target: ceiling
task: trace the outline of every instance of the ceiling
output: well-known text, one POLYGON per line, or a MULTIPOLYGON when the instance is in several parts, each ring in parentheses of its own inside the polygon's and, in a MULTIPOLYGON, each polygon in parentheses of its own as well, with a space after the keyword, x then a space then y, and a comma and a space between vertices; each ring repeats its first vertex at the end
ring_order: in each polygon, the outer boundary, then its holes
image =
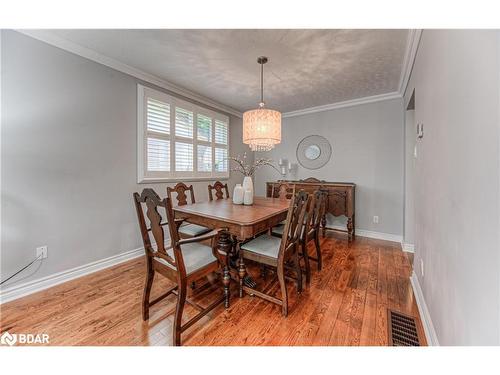
POLYGON ((267 107, 287 112, 397 91, 402 69, 408 35, 408 30, 51 30, 57 36, 138 69, 242 112, 255 107, 259 101, 259 66, 255 60, 261 55, 269 56, 264 72, 264 97, 267 107))

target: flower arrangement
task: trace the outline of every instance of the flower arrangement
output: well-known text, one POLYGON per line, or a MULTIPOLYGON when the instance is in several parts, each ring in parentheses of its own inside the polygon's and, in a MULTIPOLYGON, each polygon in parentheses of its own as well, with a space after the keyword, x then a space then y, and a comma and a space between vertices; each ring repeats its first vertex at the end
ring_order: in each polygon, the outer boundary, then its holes
POLYGON ((280 170, 274 165, 272 159, 263 158, 255 160, 252 164, 248 164, 246 160, 247 158, 246 151, 241 159, 240 154, 236 157, 228 157, 228 160, 235 162, 235 166, 231 168, 231 172, 232 171, 238 172, 242 174, 246 177, 252 177, 259 168, 263 166, 269 166, 275 169, 279 173, 281 174, 280 170))

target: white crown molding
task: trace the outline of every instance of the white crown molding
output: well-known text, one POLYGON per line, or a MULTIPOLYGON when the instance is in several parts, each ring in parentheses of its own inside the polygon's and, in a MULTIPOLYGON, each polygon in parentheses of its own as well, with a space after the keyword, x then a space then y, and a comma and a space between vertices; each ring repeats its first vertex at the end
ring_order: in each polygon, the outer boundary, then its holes
POLYGON ((405 92, 411 73, 412 69, 415 59, 422 32, 422 29, 410 29, 408 35, 405 53, 398 88, 398 92, 403 96, 405 92))
POLYGON ((416 273, 415 274, 414 270, 410 278, 412 287, 415 297, 420 316, 428 344, 430 346, 439 346, 439 343, 436 332, 433 325, 430 313, 427 307, 422 290, 419 283, 416 273))
POLYGON ((2 304, 57 285, 116 265, 144 255, 144 247, 128 251, 103 259, 57 273, 38 279, 17 285, 13 285, 4 289, 0 289, 0 304, 2 304))
POLYGON ((399 98, 403 97, 398 91, 389 93, 371 96, 356 99, 334 103, 320 106, 312 107, 294 111, 286 112, 281 115, 284 118, 299 116, 319 112, 348 107, 365 104, 388 100, 399 98))
MULTIPOLYGON (((241 118, 242 112, 230 107, 212 100, 195 92, 185 89, 153 75, 87 48, 60 37, 46 30, 22 30, 18 29, 17 31, 33 38, 96 62, 144 81, 165 89, 173 93, 193 100, 241 118)), ((342 108, 359 105, 394 99, 402 97, 407 86, 416 54, 422 31, 421 29, 410 29, 408 36, 407 43, 398 87, 398 91, 318 106, 283 113, 281 117, 285 118, 342 108)))
POLYGON ((56 47, 93 61, 111 68, 167 90, 173 93, 225 112, 225 113, 234 115, 241 118, 243 114, 235 109, 212 100, 206 97, 189 90, 185 89, 153 75, 123 63, 119 61, 101 54, 97 52, 60 37, 46 30, 25 30, 17 29, 15 31, 56 47))

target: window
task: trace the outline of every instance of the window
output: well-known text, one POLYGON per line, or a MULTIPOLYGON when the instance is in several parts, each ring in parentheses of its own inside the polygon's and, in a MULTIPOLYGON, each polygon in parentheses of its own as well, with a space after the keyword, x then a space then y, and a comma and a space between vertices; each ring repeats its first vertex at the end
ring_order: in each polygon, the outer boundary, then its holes
POLYGON ((227 158, 229 154, 229 117, 175 98, 156 90, 138 84, 138 182, 149 182, 181 179, 186 180, 225 178, 229 177, 228 163, 227 158))

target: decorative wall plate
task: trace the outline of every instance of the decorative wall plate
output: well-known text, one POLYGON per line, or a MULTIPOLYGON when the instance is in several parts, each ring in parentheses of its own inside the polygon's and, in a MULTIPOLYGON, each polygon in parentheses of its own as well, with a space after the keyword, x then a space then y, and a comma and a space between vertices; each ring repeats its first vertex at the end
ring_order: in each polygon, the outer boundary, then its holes
POLYGON ((331 159, 332 149, 330 143, 326 138, 318 135, 310 135, 301 140, 297 147, 296 153, 297 159, 301 166, 308 169, 317 169, 322 167, 331 159))

